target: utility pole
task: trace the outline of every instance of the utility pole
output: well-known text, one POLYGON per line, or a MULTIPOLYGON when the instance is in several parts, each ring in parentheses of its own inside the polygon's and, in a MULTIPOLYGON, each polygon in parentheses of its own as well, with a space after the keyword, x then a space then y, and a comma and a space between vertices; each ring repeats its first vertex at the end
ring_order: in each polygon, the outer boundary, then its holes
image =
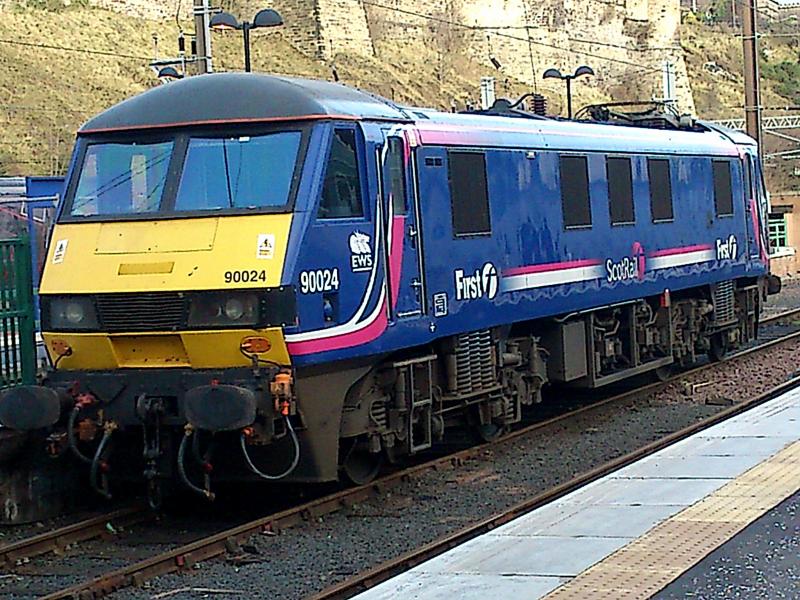
POLYGON ((662 69, 662 80, 663 94, 662 101, 668 105, 674 106, 676 102, 675 93, 675 65, 670 61, 668 60, 663 62, 662 69))
POLYGON ((211 39, 209 23, 211 10, 209 4, 209 0, 194 0, 193 5, 193 9, 197 50, 198 57, 197 64, 199 74, 209 73, 213 72, 211 48, 211 39))
POLYGON ((761 109, 760 98, 758 57, 756 23, 756 0, 745 0, 742 12, 743 42, 744 70, 745 102, 745 121, 747 134, 756 140, 758 147, 759 157, 762 153, 761 109))

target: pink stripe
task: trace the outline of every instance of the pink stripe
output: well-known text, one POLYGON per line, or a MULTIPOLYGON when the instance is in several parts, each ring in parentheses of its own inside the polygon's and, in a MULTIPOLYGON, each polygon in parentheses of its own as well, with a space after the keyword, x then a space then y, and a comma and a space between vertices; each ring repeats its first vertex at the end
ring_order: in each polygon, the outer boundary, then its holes
POLYGON ((396 305, 398 296, 401 277, 403 253, 403 243, 405 228, 405 216, 393 217, 392 230, 392 238, 390 252, 390 264, 391 286, 392 308, 394 309, 396 305))
POLYGON ((300 342, 291 342, 287 344, 290 355, 303 355, 351 347, 369 342, 379 337, 386 328, 388 322, 385 309, 380 310, 376 319, 366 327, 360 330, 353 332, 325 338, 300 342))
POLYGON ((709 244, 696 245, 683 247, 660 250, 649 253, 649 257, 655 257, 675 255, 684 254, 693 252, 711 250, 712 246, 709 244))
POLYGON ((757 247, 759 251, 759 255, 762 261, 763 262, 768 265, 769 259, 768 254, 765 250, 761 242, 761 233, 757 206, 755 198, 749 199, 751 216, 754 229, 754 235, 757 247))
POLYGON ((594 259, 579 260, 523 266, 513 268, 503 271, 502 275, 505 277, 535 273, 548 272, 576 268, 601 265, 601 261, 594 259))

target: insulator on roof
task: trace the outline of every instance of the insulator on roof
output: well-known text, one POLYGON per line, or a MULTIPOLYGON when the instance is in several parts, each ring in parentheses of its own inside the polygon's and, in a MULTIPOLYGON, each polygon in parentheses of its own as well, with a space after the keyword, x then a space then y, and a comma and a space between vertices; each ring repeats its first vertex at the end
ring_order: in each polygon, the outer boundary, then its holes
POLYGON ((542 116, 546 116, 547 108, 547 101, 546 97, 537 93, 532 95, 532 112, 537 115, 542 116))

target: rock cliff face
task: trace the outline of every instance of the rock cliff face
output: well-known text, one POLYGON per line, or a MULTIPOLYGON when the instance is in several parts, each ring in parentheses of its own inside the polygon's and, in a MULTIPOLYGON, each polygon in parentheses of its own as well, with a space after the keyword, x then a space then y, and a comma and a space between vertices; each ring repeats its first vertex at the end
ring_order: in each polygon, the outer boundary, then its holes
MULTIPOLYGON (((487 75, 494 69, 489 58, 494 57, 502 67, 493 73, 499 81, 509 77, 541 87, 553 94, 561 91, 561 82, 540 80, 545 68, 555 67, 569 73, 580 64, 592 65, 598 76, 579 85, 597 86, 613 97, 648 99, 662 96, 662 70, 665 60, 674 64, 677 103, 682 112, 695 112, 686 68, 679 42, 680 0, 273 0, 269 5, 281 11, 285 21, 283 36, 301 51, 318 59, 331 60, 339 53, 374 55, 379 47, 382 58, 394 48, 404 47, 411 52, 420 45, 437 49, 441 62, 446 62, 453 53, 464 53, 487 65, 487 75)), ((176 0, 90 0, 90 4, 148 18, 169 18, 175 16, 176 0)), ((225 7, 248 15, 261 6, 252 0, 228 0, 225 7)), ((181 18, 190 18, 192 0, 181 0, 181 18)))
POLYGON ((414 46, 420 44, 438 48, 445 61, 448 53, 462 51, 487 64, 493 56, 502 66, 498 78, 502 80, 504 74, 529 83, 541 82, 541 75, 546 68, 555 66, 568 73, 581 64, 591 65, 599 76, 589 85, 597 85, 611 91, 612 95, 644 99, 662 96, 662 65, 667 60, 674 65, 676 92, 680 110, 694 112, 694 106, 678 34, 681 12, 678 0, 296 0, 276 0, 275 5, 285 16, 294 42, 303 50, 324 59, 342 51, 372 53, 377 44, 414 46))

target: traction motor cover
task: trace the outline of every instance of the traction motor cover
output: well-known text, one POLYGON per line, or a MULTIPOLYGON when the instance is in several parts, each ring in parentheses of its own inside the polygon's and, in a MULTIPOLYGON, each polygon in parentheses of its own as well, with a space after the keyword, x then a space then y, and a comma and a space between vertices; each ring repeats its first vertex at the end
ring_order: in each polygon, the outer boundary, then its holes
POLYGON ((257 403, 255 393, 251 390, 238 386, 219 384, 194 387, 185 394, 185 409, 187 421, 195 428, 214 432, 238 430, 251 424, 255 421, 257 403))
POLYGON ((0 424, 13 430, 27 431, 49 427, 56 424, 60 418, 62 401, 59 392, 53 389, 41 386, 19 386, 0 393, 0 424))

